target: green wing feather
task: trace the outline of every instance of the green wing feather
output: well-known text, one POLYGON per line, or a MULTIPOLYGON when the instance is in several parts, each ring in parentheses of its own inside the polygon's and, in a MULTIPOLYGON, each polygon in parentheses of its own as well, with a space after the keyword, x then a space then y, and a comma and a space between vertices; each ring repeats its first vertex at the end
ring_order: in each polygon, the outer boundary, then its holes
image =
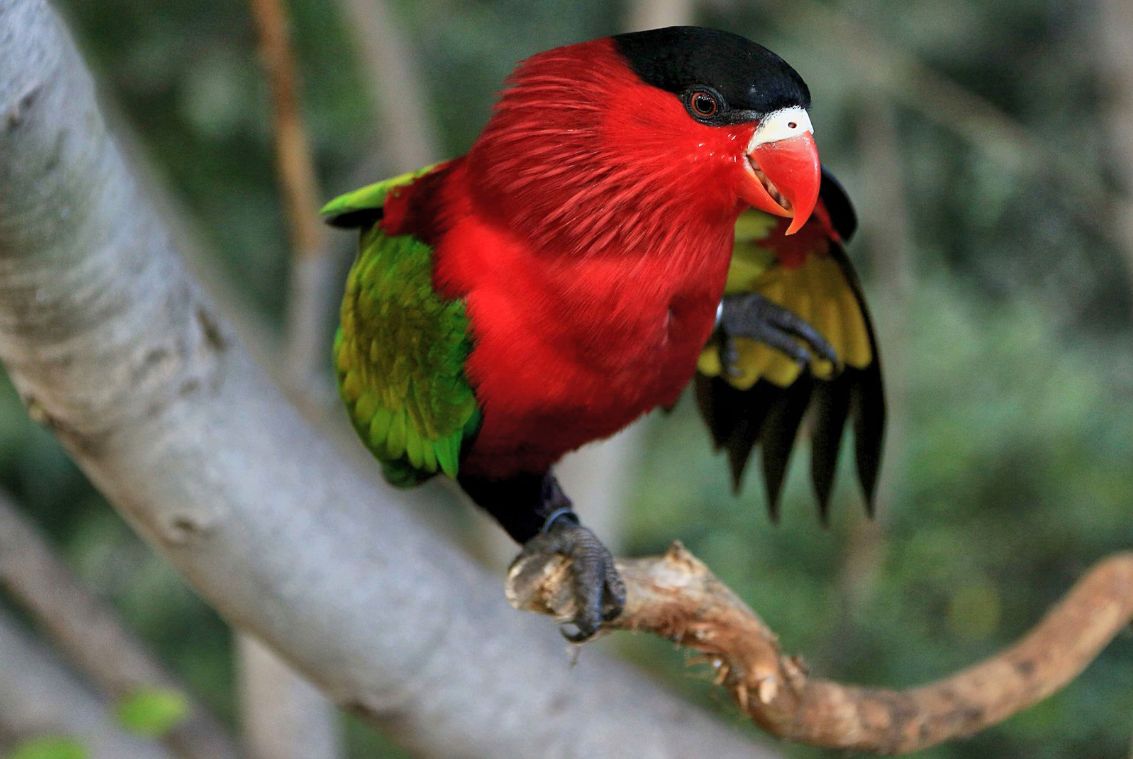
MULTIPOLYGON (((382 461, 385 477, 395 485, 411 485, 440 472, 456 477, 462 444, 479 425, 480 411, 463 371, 471 346, 464 302, 442 298, 432 286, 433 252, 430 246, 411 236, 386 236, 376 224, 362 232, 359 254, 348 275, 334 347, 334 359, 341 393, 354 426, 368 448, 382 461)), ((375 216, 391 188, 410 183, 432 167, 365 187, 329 202, 322 212, 338 219, 365 212, 375 216)))

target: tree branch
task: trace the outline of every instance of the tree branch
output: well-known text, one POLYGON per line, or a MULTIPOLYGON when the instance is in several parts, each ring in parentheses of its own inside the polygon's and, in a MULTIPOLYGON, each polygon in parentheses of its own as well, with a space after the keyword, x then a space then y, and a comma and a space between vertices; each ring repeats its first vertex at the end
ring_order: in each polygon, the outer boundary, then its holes
POLYGON ((4 494, 0 492, 0 586, 7 590, 47 633, 73 664, 114 700, 123 699, 146 687, 174 688, 191 705, 188 718, 171 731, 165 739, 179 756, 203 759, 224 759, 238 755, 223 726, 200 704, 193 700, 188 689, 174 678, 119 621, 116 615, 84 587, 67 566, 57 559, 39 533, 26 522, 4 494))
POLYGON ((60 663, 26 634, 0 608, 0 701, 0 753, 6 756, 9 749, 22 742, 47 736, 70 738, 83 746, 90 757, 124 759, 169 759, 172 755, 159 744, 127 734, 115 723, 106 703, 89 691, 60 663))
MULTIPOLYGON (((856 687, 811 677, 799 658, 782 654, 777 637, 754 612, 678 542, 662 557, 619 561, 617 565, 628 588, 626 608, 622 616, 608 625, 612 629, 651 632, 703 653, 742 709, 759 725, 780 738, 817 746, 892 754, 909 752, 976 733, 1047 697, 1076 677, 1133 617, 1133 553, 1116 554, 1099 563, 1020 641, 978 664, 928 685, 901 690, 856 687)), ((574 614, 567 559, 536 557, 512 566, 507 591, 513 606, 569 620, 574 614)))
POLYGON ((670 695, 624 665, 593 654, 572 667, 556 630, 512 612, 500 596, 498 583, 402 507, 424 509, 439 496, 435 488, 397 494, 351 467, 347 456, 313 431, 252 361, 182 267, 169 234, 127 170, 94 103, 90 80, 61 24, 42 0, 6 0, 0 4, 0 357, 34 417, 53 429, 85 471, 131 523, 230 622, 259 636, 331 696, 423 755, 607 755, 624 746, 650 756, 752 756, 756 749, 718 722, 670 695))
POLYGON ((404 41, 408 32, 386 0, 337 0, 337 8, 355 48, 355 54, 363 65, 363 80, 374 109, 375 133, 381 135, 379 151, 383 157, 383 164, 392 169, 391 174, 422 167, 442 157, 437 136, 427 109, 424 95, 428 90, 423 83, 416 50, 404 41))
POLYGON ((293 250, 298 256, 318 255, 325 235, 315 213, 320 204, 314 167, 301 112, 296 67, 288 36, 288 19, 280 0, 249 0, 259 39, 261 62, 266 72, 272 95, 277 165, 293 250))

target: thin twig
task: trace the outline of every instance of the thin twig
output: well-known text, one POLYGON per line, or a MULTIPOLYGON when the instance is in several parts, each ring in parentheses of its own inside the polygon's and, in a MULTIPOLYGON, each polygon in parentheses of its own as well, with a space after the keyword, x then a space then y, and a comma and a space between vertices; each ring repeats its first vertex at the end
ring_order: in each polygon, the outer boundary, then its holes
POLYGON ((296 64, 289 37, 287 13, 280 0, 249 0, 259 39, 261 60, 271 89, 278 176, 292 248, 287 306, 285 382, 294 399, 307 411, 313 413, 320 409, 319 400, 330 396, 325 390, 325 369, 329 349, 327 335, 333 261, 329 255, 329 238, 317 215, 321 197, 309 142, 302 118, 296 64))
POLYGON ((174 689, 189 701, 190 716, 170 733, 166 741, 179 756, 208 759, 238 756, 237 751, 222 724, 202 706, 191 699, 189 690, 172 676, 131 632, 121 624, 115 613, 82 585, 67 566, 56 557, 46 542, 1 492, 0 495, 0 585, 28 612, 75 666, 113 699, 122 699, 145 687, 160 687, 174 689))
POLYGON ((320 197, 308 140, 301 115, 295 62, 289 42, 287 14, 279 0, 249 0, 259 37, 261 59, 271 87, 276 143, 276 159, 293 249, 298 256, 316 256, 320 252, 324 233, 316 215, 320 197))
MULTIPOLYGON (((909 752, 973 734, 1049 696, 1077 676, 1133 617, 1133 553, 1116 554, 1098 563, 1025 637, 997 654, 951 676, 923 686, 902 690, 863 688, 811 677, 799 659, 782 654, 777 638, 761 619, 678 542, 664 556, 617 562, 628 591, 626 610, 609 628, 652 632, 705 654, 742 709, 760 726, 779 737, 809 745, 892 754, 909 752)), ((518 608, 550 614, 563 621, 574 615, 568 560, 561 557, 536 556, 514 566, 508 580, 509 600, 518 608)))
POLYGON ((1133 128, 1130 123, 1133 111, 1133 54, 1128 43, 1128 36, 1133 30, 1133 9, 1124 0, 1098 0, 1094 16, 1100 43, 1097 47, 1098 67, 1106 97, 1102 99, 1101 109, 1107 128, 1110 151, 1110 166, 1117 176, 1125 194, 1116 200, 1117 212, 1114 220, 1115 232, 1121 239, 1126 269, 1131 291, 1133 291, 1133 128))
POLYGON ((393 173, 419 168, 442 158, 438 139, 427 109, 427 94, 416 50, 406 42, 405 25, 398 23, 397 15, 386 0, 338 0, 337 5, 365 74, 363 78, 374 109, 373 117, 380 140, 379 151, 393 173))

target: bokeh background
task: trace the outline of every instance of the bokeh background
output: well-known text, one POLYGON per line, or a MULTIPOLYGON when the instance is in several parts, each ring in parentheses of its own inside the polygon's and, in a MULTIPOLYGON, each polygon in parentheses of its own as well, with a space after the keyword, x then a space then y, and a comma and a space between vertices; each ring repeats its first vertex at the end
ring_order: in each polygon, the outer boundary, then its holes
MULTIPOLYGON (((1028 629, 1088 565, 1108 553, 1133 547, 1133 33, 1128 1, 960 0, 664 3, 700 23, 739 32, 779 52, 801 72, 815 96, 812 113, 824 162, 838 174, 857 204, 863 227, 850 252, 865 281, 885 359, 892 417, 877 520, 867 521, 848 465, 839 480, 830 530, 820 528, 810 499, 805 449, 796 453, 780 525, 770 526, 755 475, 737 497, 688 399, 673 414, 652 416, 614 452, 624 501, 609 519, 625 554, 654 553, 678 537, 744 597, 817 674, 895 688, 934 679, 992 653, 1028 629)), ((57 0, 88 58, 128 153, 163 194, 198 268, 266 345, 277 345, 283 331, 290 249, 275 173, 270 103, 248 7, 234 0, 57 0)), ((292 0, 288 5, 301 74, 303 110, 325 196, 466 149, 483 123, 503 79, 518 60, 541 49, 625 30, 659 4, 498 0, 292 0)), ((231 631, 120 521, 46 431, 32 423, 6 379, 0 375, 0 484, 50 537, 68 561, 219 713, 235 716, 231 631)), ((1128 757, 1133 733, 1133 639, 1115 641, 1068 689, 976 738, 923 753, 932 757, 1128 757)), ((624 636, 614 644, 645 668, 738 724, 738 713, 707 677, 664 642, 624 636)), ((350 756, 398 755, 379 736, 351 723, 350 756)), ((351 241, 338 239, 338 269, 349 263, 351 241)), ((815 749, 779 746, 786 757, 820 756, 815 749)))

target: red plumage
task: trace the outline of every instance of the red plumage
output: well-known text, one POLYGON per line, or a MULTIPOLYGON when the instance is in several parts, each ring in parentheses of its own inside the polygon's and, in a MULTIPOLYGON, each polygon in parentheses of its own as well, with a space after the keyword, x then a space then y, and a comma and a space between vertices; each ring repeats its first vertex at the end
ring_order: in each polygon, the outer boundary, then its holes
POLYGON ((435 286, 445 297, 465 299, 474 345, 465 370, 483 410, 483 423, 461 466, 464 473, 501 479, 519 472, 544 472, 567 451, 611 434, 654 407, 673 404, 695 370, 697 358, 711 332, 731 256, 734 224, 743 204, 738 200, 736 163, 753 130, 751 123, 722 128, 694 123, 676 97, 641 82, 606 39, 536 55, 517 68, 488 125, 468 154, 387 202, 385 225, 388 234, 412 233, 435 245, 435 286))

